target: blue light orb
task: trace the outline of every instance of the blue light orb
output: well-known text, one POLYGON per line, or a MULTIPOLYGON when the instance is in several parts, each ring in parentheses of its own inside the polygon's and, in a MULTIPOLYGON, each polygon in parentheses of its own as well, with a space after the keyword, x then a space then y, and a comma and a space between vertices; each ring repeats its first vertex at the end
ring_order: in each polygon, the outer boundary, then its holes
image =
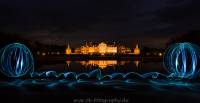
POLYGON ((31 52, 25 45, 18 43, 14 43, 6 46, 1 50, 0 60, 1 66, 0 71, 5 75, 9 77, 20 77, 26 75, 28 73, 32 73, 34 70, 34 62, 33 57, 31 52))
POLYGON ((169 73, 171 77, 180 78, 182 79, 183 78, 191 79, 197 76, 199 71, 199 67, 198 63, 200 59, 199 50, 200 50, 199 47, 193 44, 185 42, 186 43, 177 43, 171 46, 166 52, 166 54, 164 58, 164 65, 169 73))

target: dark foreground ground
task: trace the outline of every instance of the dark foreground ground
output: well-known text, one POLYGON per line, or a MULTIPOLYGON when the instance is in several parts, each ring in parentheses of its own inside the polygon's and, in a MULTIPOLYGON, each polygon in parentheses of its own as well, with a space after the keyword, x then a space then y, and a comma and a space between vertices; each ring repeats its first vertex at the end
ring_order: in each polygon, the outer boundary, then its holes
POLYGON ((77 81, 55 80, 14 80, 10 81, 0 81, 0 96, 2 103, 10 102, 21 103, 36 103, 40 102, 47 103, 101 103, 141 103, 146 102, 153 103, 157 102, 162 103, 180 103, 178 102, 187 103, 200 103, 200 84, 196 82, 176 81, 151 80, 145 81, 135 81, 131 80, 125 81, 100 81, 96 82, 90 81, 83 81, 81 80, 77 81))

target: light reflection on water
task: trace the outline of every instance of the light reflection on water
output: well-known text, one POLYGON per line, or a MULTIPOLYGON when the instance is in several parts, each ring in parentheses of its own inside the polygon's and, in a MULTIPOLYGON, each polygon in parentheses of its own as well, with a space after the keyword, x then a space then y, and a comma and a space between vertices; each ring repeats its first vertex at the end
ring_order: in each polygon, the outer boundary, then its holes
MULTIPOLYGON (((117 60, 90 60, 88 61, 80 61, 80 62, 83 66, 90 67, 96 66, 100 68, 100 69, 104 69, 108 67, 109 66, 113 67, 117 65, 118 64, 117 60)), ((124 65, 124 64, 120 62, 119 65, 124 65)))
MULTIPOLYGON (((200 83, 198 82, 184 81, 164 79, 140 79, 142 80, 134 79, 127 79, 107 80, 108 79, 96 80, 96 81, 88 79, 84 80, 84 79, 69 80, 64 78, 60 79, 52 79, 47 78, 43 79, 32 79, 18 80, 0 81, 0 87, 7 92, 11 88, 15 87, 21 91, 25 91, 25 93, 30 93, 28 94, 37 93, 34 91, 47 90, 48 92, 53 90, 58 91, 64 95, 68 95, 69 91, 76 93, 78 93, 73 91, 78 90, 82 97, 87 94, 83 94, 84 90, 99 91, 104 92, 108 90, 112 91, 121 90, 126 92, 131 94, 129 95, 138 95, 137 93, 145 94, 150 96, 152 92, 153 93, 158 93, 157 96, 166 92, 173 96, 175 96, 171 94, 179 95, 177 96, 182 96, 183 93, 186 97, 199 98, 200 87, 200 83), (9 89, 3 89, 8 87, 9 89), (80 88, 82 88, 82 92, 80 88), (39 89, 34 88, 40 88, 39 89)), ((51 70, 63 72, 79 72, 79 73, 91 71, 97 69, 101 69, 102 72, 106 74, 112 74, 115 72, 125 72, 123 73, 131 72, 135 72, 141 74, 151 72, 160 72, 164 74, 165 70, 162 62, 140 61, 128 61, 106 60, 90 60, 88 61, 66 61, 59 63, 54 63, 44 64, 38 68, 37 68, 36 72, 39 72, 51 70)), ((95 93, 90 95, 93 96, 97 92, 92 92, 95 93)))
POLYGON ((73 72, 79 72, 77 73, 84 72, 88 72, 92 70, 99 69, 101 69, 103 73, 123 72, 134 72, 141 73, 154 72, 158 72, 165 73, 165 68, 164 70, 163 64, 162 62, 158 62, 144 61, 127 61, 109 60, 90 60, 86 61, 66 61, 59 63, 55 63, 43 64, 42 66, 38 67, 37 71, 41 71, 52 70, 60 72, 64 72, 68 71, 73 72))

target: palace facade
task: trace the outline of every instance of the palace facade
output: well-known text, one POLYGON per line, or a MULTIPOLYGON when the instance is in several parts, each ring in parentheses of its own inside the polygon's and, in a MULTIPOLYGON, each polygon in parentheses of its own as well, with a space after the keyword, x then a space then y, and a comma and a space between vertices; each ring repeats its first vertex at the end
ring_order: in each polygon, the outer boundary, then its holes
POLYGON ((87 44, 87 43, 83 46, 79 47, 81 48, 76 48, 75 51, 76 54, 92 54, 90 55, 95 54, 99 54, 103 55, 108 54, 116 54, 117 52, 117 46, 116 46, 113 44, 109 45, 111 44, 107 44, 103 42, 102 42, 98 44, 94 43, 91 43, 87 44))
MULTIPOLYGON (((140 49, 137 44, 136 46, 137 47, 132 50, 129 48, 122 45, 116 45, 115 43, 111 43, 113 44, 103 42, 99 43, 95 43, 89 42, 91 43, 87 43, 79 48, 75 48, 73 54, 87 54, 91 55, 98 54, 102 55, 111 54, 129 54, 140 55, 140 49)), ((66 49, 66 54, 71 54, 72 52, 72 51, 69 45, 68 45, 66 49)))

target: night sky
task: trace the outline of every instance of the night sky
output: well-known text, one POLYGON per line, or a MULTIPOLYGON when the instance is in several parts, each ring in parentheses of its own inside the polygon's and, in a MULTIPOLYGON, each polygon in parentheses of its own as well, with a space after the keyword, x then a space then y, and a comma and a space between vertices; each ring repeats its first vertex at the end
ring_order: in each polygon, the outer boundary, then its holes
POLYGON ((200 4, 199 0, 0 0, 0 32, 13 33, 25 37, 34 41, 39 41, 46 44, 56 44, 63 45, 69 43, 73 47, 77 47, 87 41, 100 41, 119 42, 133 48, 137 42, 143 46, 158 47, 156 48, 164 47, 167 42, 173 37, 192 30, 200 30, 200 4))

